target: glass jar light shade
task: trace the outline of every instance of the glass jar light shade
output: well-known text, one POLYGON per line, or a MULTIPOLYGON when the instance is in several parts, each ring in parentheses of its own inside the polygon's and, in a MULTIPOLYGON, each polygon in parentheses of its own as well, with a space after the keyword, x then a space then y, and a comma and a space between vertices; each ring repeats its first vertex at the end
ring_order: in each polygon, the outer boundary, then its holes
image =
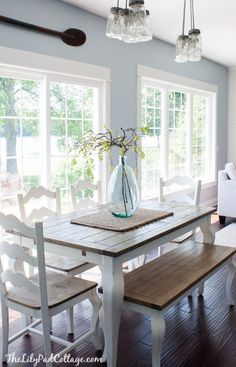
POLYGON ((112 214, 117 217, 124 218, 132 216, 135 211, 138 207, 139 203, 139 191, 137 181, 134 173, 131 167, 126 164, 126 157, 121 156, 119 165, 115 167, 109 180, 107 197, 109 205, 109 209, 112 214))
POLYGON ((145 28, 146 8, 145 10, 144 1, 142 0, 130 0, 129 5, 133 12, 133 18, 134 16, 133 25, 133 33, 134 35, 133 42, 137 42, 141 41, 142 37, 142 32, 144 32, 145 28))
POLYGON ((145 25, 143 32, 141 32, 141 37, 140 41, 142 41, 143 42, 152 40, 153 37, 151 25, 150 14, 149 10, 146 10, 145 25))
POLYGON ((127 43, 135 43, 140 42, 141 35, 140 34, 140 29, 137 28, 135 22, 135 17, 133 9, 129 9, 129 17, 130 21, 129 34, 129 39, 125 39, 123 40, 127 43))
POLYGON ((202 52, 202 45, 201 34, 199 29, 193 29, 189 31, 189 61, 196 61, 196 62, 201 60, 202 52))
POLYGON ((110 13, 107 22, 106 32, 106 36, 112 38, 117 38, 119 39, 121 35, 120 36, 121 31, 120 33, 119 13, 120 9, 119 7, 113 7, 110 9, 110 13))
POLYGON ((133 19, 130 13, 129 9, 120 9, 119 14, 119 24, 121 35, 121 40, 123 40, 123 41, 128 43, 133 40, 131 39, 133 38, 132 33, 133 19))
POLYGON ((175 61, 178 62, 186 62, 188 61, 189 49, 189 37, 186 35, 179 35, 176 42, 176 56, 175 61))

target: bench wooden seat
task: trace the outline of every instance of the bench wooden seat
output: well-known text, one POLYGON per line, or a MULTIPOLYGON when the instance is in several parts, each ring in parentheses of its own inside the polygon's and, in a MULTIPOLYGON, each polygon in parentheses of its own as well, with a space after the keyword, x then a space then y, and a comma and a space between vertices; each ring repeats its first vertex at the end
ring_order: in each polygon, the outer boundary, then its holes
POLYGON ((125 300, 134 303, 157 309, 162 310, 179 298, 189 290, 195 287, 201 281, 217 269, 229 258, 236 252, 234 248, 199 243, 192 241, 188 241, 172 251, 148 263, 125 275, 125 300))
MULTIPOLYGON (((170 307, 176 303, 183 297, 190 294, 192 290, 198 287, 202 291, 202 283, 210 277, 222 267, 226 264, 229 266, 229 273, 227 282, 226 293, 229 304, 234 304, 231 292, 232 281, 235 275, 236 267, 233 256, 236 252, 236 248, 199 243, 194 241, 188 241, 178 246, 175 250, 171 251, 131 272, 124 275, 124 288, 125 286, 123 308, 132 310, 143 313, 151 317, 152 331, 152 367, 160 367, 161 353, 161 348, 165 333, 165 329, 164 312, 170 307)), ((106 355, 106 349, 103 354, 106 355)), ((102 293, 101 289, 98 290, 102 293)))

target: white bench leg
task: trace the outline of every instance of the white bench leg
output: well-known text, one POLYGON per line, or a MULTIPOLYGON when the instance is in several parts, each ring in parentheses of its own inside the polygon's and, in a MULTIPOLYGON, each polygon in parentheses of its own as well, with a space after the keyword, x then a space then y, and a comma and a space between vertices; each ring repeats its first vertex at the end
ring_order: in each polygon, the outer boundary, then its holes
POLYGON ((73 307, 72 307, 66 310, 67 323, 67 326, 68 334, 74 334, 74 329, 73 314, 73 307))
MULTIPOLYGON (((99 318, 101 323, 102 331, 103 329, 104 341, 105 339, 105 334, 104 317, 104 310, 103 306, 102 306, 99 313, 99 318)), ((107 360, 107 354, 106 343, 104 343, 104 348, 102 358, 102 362, 106 362, 107 360)))
POLYGON ((94 345, 97 350, 101 350, 102 349, 102 345, 98 335, 99 319, 99 311, 102 305, 102 303, 96 292, 93 292, 93 295, 89 297, 89 299, 92 305, 93 309, 91 324, 91 330, 94 331, 93 340, 94 345))
POLYGON ((230 305, 234 305, 235 303, 232 296, 232 283, 235 276, 236 270, 236 264, 233 258, 232 258, 228 264, 228 274, 226 286, 226 292, 227 300, 229 304, 230 305))
POLYGON ((2 325, 1 341, 0 350, 0 362, 1 364, 6 361, 6 356, 8 352, 8 348, 9 332, 9 315, 8 308, 5 304, 4 300, 2 298, 1 307, 2 325))
POLYGON ((163 255, 164 255, 164 246, 166 245, 162 245, 158 247, 158 255, 157 256, 159 257, 163 255))
POLYGON ((204 282, 202 282, 198 288, 198 295, 203 295, 204 291, 204 282))
POLYGON ((152 332, 152 367, 160 367, 161 359, 161 352, 162 344, 164 339, 165 331, 165 321, 163 317, 162 312, 156 310, 152 310, 151 318, 152 332))
MULTIPOLYGON (((211 218, 207 216, 206 223, 201 225, 200 227, 203 235, 203 242, 205 243, 214 244, 215 236, 215 234, 211 231, 210 227, 211 223, 211 218)), ((203 295, 204 291, 204 282, 202 282, 200 286, 198 288, 198 293, 199 295, 203 295)))

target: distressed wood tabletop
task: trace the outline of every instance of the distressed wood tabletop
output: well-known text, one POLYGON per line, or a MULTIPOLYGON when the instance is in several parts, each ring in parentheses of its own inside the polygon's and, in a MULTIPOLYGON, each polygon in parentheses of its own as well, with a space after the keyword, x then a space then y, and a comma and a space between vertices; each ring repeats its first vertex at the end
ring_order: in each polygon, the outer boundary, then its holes
MULTIPOLYGON (((44 222, 44 238, 46 242, 52 243, 78 249, 115 257, 127 252, 144 244, 162 237, 175 230, 180 229, 200 219, 208 216, 216 211, 211 207, 199 207, 174 203, 162 203, 154 201, 145 201, 140 204, 140 207, 149 209, 171 211, 174 215, 130 231, 123 233, 119 233, 108 230, 99 229, 70 223, 71 219, 83 214, 80 212, 74 212, 49 219, 44 222)), ((98 209, 94 209, 89 212, 94 212, 98 209)))

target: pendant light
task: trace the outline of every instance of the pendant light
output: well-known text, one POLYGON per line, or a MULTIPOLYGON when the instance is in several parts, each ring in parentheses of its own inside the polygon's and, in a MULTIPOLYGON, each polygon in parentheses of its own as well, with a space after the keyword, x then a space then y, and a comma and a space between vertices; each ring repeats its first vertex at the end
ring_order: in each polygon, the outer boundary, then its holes
POLYGON ((189 36, 187 35, 185 35, 185 26, 186 8, 186 1, 188 0, 184 0, 183 17, 182 30, 182 34, 178 36, 176 43, 176 56, 175 61, 178 62, 187 62, 188 60, 188 56, 189 40, 189 36))
POLYGON ((199 29, 195 28, 195 22, 194 9, 194 5, 193 0, 190 0, 190 4, 191 22, 191 28, 189 31, 189 61, 199 61, 201 60, 202 52, 202 48, 201 33, 199 29))
POLYGON ((184 63, 188 61, 200 61, 202 54, 202 49, 201 34, 200 30, 195 27, 194 5, 193 0, 189 0, 190 6, 190 20, 191 28, 188 33, 188 35, 185 34, 185 30, 186 10, 187 0, 184 0, 182 30, 182 34, 178 36, 176 43, 176 56, 175 61, 184 63))
POLYGON ((117 1, 117 6, 110 9, 110 13, 108 18, 106 32, 106 36, 112 38, 116 38, 127 43, 131 43, 144 42, 151 40, 153 36, 152 35, 150 20, 150 12, 146 9, 144 4, 144 0, 129 0, 129 8, 128 5, 128 0, 126 0, 124 9, 119 6, 120 0, 117 1))

